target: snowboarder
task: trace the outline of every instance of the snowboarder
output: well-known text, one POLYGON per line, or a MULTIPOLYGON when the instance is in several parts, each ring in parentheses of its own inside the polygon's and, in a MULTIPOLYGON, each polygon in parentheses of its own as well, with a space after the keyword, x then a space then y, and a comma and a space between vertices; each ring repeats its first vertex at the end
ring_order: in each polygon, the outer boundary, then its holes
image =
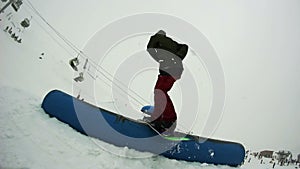
POLYGON ((175 129, 177 117, 172 101, 169 96, 167 92, 171 89, 176 80, 180 79, 183 71, 183 66, 182 61, 185 57, 188 51, 188 46, 185 44, 180 44, 170 38, 166 36, 166 32, 160 29, 155 35, 151 36, 150 40, 147 46, 147 50, 150 55, 159 63, 159 73, 157 81, 154 90, 154 110, 150 118, 145 119, 155 128, 160 132, 164 132, 168 129, 172 131, 175 129))

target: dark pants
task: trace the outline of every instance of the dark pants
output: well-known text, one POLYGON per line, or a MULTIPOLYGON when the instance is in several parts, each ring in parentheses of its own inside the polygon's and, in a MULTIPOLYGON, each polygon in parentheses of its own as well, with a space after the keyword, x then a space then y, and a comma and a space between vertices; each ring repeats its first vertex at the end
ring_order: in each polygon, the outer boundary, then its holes
POLYGON ((154 111, 152 115, 152 119, 155 119, 154 122, 155 123, 167 128, 171 127, 173 123, 177 120, 177 117, 172 101, 169 96, 167 92, 171 89, 175 81, 176 81, 172 76, 168 75, 159 75, 155 86, 154 95, 154 111))

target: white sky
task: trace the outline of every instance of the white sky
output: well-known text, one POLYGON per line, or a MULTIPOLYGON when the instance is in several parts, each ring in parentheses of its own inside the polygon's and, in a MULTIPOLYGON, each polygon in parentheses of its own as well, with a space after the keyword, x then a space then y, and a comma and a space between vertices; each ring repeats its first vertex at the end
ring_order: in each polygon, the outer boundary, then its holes
POLYGON ((99 30, 106 25, 122 17, 140 13, 151 12, 166 14, 181 18, 195 26, 201 32, 205 35, 215 49, 223 66, 226 83, 226 99, 223 117, 214 135, 215 137, 239 141, 243 143, 248 147, 258 150, 263 149, 272 149, 276 150, 287 149, 300 154, 300 137, 299 132, 300 126, 299 122, 300 116, 300 58, 300 0, 230 0, 224 1, 210 0, 176 1, 172 0, 164 1, 151 1, 129 0, 116 2, 92 0, 84 1, 78 0, 66 1, 56 0, 48 1, 30 0, 33 4, 49 22, 61 33, 80 48, 84 47, 88 40, 99 30))

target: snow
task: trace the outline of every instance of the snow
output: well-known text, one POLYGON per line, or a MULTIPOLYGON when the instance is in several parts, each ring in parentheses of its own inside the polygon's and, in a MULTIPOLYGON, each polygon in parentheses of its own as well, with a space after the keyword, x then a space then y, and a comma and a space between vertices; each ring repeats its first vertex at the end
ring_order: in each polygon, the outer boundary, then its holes
MULTIPOLYGON (((68 65, 70 50, 60 47, 57 42, 62 43, 56 36, 49 37, 48 32, 45 25, 32 24, 29 30, 20 35, 23 39, 23 43, 19 44, 14 41, 7 33, 3 31, 6 25, 10 25, 12 22, 7 21, 4 15, 0 14, 1 19, 0 24, 2 30, 0 30, 0 64, 1 62, 0 71, 0 169, 51 169, 55 168, 62 169, 120 169, 136 169, 145 168, 158 169, 162 168, 166 169, 177 168, 193 169, 197 168, 210 169, 228 169, 232 167, 226 166, 220 166, 172 160, 160 156, 156 156, 150 153, 144 153, 123 147, 117 147, 105 142, 82 135, 67 125, 59 121, 54 118, 50 118, 40 107, 43 98, 46 93, 52 89, 57 88, 72 94, 73 86, 72 78, 75 76, 72 70, 68 65)), ((264 164, 260 164, 260 160, 253 157, 250 163, 247 162, 239 168, 248 169, 268 169, 273 167, 266 158, 264 164)), ((291 165, 289 166, 277 166, 274 168, 294 168, 297 166, 291 165)), ((20 19, 15 16, 14 21, 18 22, 20 19)), ((12 10, 8 9, 6 13, 12 10)))
MULTIPOLYGON (((70 168, 79 169, 85 168, 90 169, 117 169, 122 168, 129 169, 148 168, 157 169, 161 168, 166 169, 180 168, 191 169, 201 168, 206 169, 229 169, 232 167, 226 166, 219 166, 181 161, 172 160, 162 157, 153 155, 149 153, 142 153, 126 148, 120 148, 98 140, 87 137, 77 132, 65 124, 60 122, 44 113, 40 106, 40 99, 21 89, 1 85, 0 90, 0 104, 1 110, 0 117, 1 131, 0 140, 0 148, 1 152, 0 157, 0 169, 18 168, 23 169, 51 169, 55 168, 66 169, 70 168)), ((247 162, 239 168, 248 169, 271 169, 273 164, 269 164, 267 159, 264 160, 266 164, 260 164, 260 160, 253 157, 250 163, 247 162)), ((289 169, 296 167, 292 165, 290 166, 276 166, 276 168, 289 169)))

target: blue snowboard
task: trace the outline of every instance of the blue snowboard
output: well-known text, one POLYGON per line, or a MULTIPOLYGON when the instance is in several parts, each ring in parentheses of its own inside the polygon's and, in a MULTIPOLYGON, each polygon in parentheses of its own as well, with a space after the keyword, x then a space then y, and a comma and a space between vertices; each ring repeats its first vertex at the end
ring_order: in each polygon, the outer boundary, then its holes
POLYGON ((157 154, 173 159, 204 163, 237 166, 242 164, 244 160, 245 152, 243 145, 233 142, 201 137, 178 132, 175 133, 174 136, 167 137, 163 137, 156 132, 144 122, 139 121, 128 118, 103 109, 77 99, 61 91, 53 90, 46 95, 43 101, 42 106, 45 112, 70 126, 83 134, 90 136, 121 147, 128 147, 139 151, 157 154))

